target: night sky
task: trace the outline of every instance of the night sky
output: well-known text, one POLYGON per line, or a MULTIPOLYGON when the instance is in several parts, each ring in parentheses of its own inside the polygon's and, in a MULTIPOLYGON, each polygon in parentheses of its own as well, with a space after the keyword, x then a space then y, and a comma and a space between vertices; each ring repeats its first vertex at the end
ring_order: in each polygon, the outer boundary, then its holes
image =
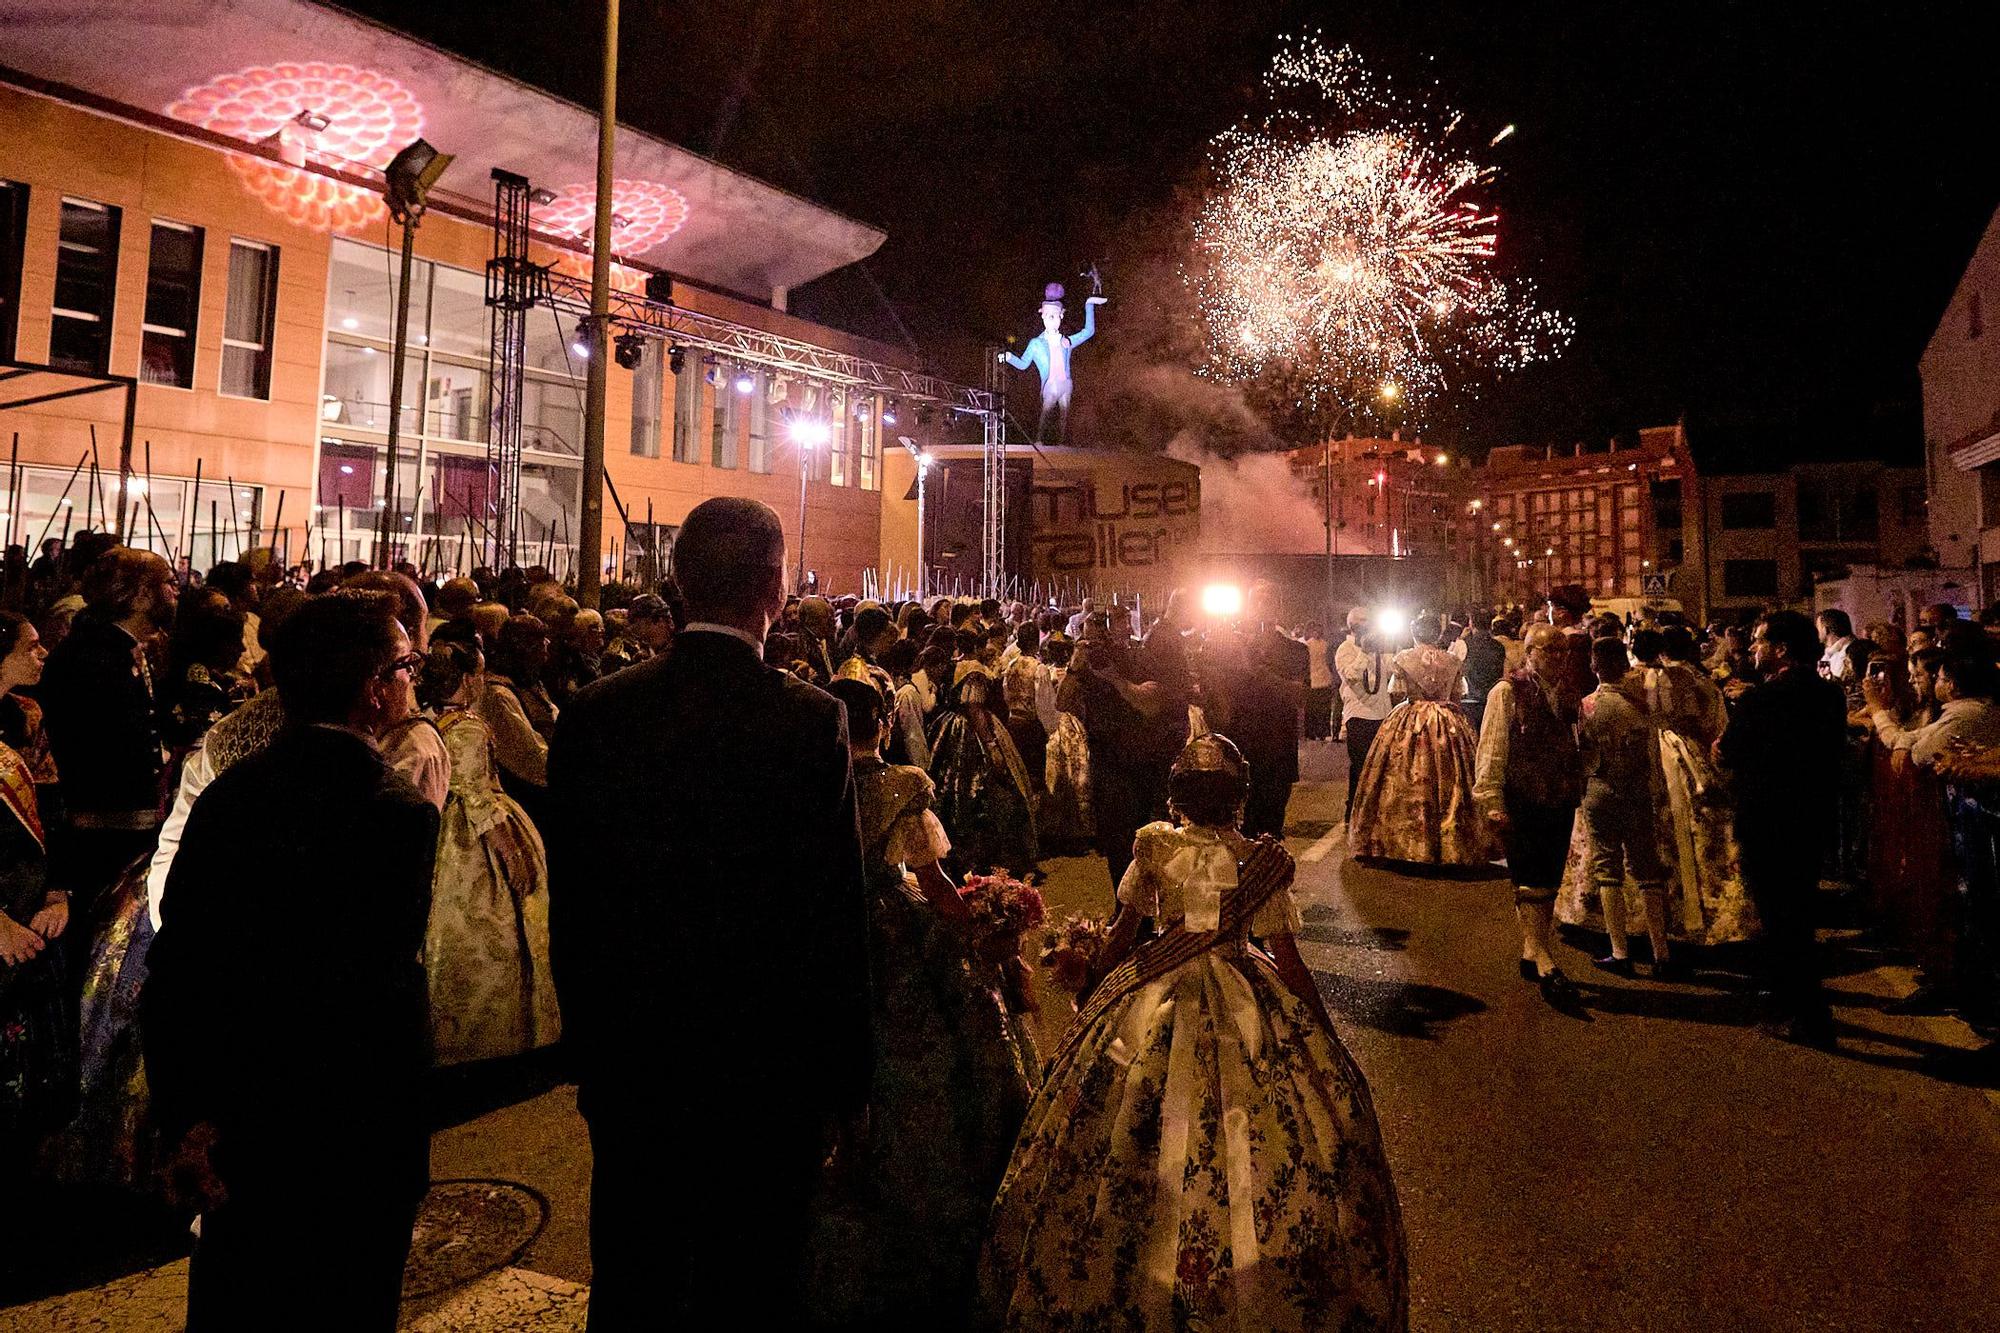
MULTIPOLYGON (((2000 194, 2000 126, 1983 5, 1811 6, 1792 4, 1318 4, 1255 0, 1090 5, 1039 0, 976 6, 945 0, 625 0, 621 118, 888 230, 891 239, 873 259, 794 294, 797 312, 924 351, 971 377, 973 341, 1033 333, 1040 284, 1101 262, 1111 297, 1101 358, 1115 356, 1121 275, 1175 242, 1152 219, 1199 174, 1207 141, 1246 112, 1280 33, 1315 27, 1406 89, 1429 85, 1478 126, 1519 125, 1496 151, 1503 260, 1579 325, 1565 357, 1432 413, 1426 438, 1479 450, 1499 443, 1591 441, 1685 416, 1702 466, 1745 468, 1829 455, 1916 458, 1922 437, 1914 363, 2000 194)), ((350 7, 584 103, 595 97, 595 34, 539 5, 426 7, 362 0, 350 7)), ((1085 352, 1079 354, 1080 398, 1092 392, 1085 352)))

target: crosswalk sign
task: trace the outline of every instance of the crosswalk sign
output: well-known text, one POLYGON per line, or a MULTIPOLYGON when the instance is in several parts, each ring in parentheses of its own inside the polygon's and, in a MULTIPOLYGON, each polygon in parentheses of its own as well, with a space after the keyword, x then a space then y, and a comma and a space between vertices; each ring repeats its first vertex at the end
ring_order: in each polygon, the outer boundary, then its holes
POLYGON ((1669 575, 1665 573, 1646 573, 1641 575, 1642 595, 1649 596, 1665 596, 1668 591, 1669 575))

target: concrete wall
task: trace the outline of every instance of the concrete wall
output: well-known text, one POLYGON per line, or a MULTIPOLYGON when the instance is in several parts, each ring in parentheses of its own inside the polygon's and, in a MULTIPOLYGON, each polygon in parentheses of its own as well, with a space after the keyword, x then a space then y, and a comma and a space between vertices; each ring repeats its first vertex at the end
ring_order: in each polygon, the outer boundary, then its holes
POLYGON ((1920 359, 1931 540, 1945 568, 1967 568, 1975 564, 1981 524, 1978 474, 1957 471, 1946 454, 1953 447, 2000 427, 2000 213, 1995 213, 1920 359))

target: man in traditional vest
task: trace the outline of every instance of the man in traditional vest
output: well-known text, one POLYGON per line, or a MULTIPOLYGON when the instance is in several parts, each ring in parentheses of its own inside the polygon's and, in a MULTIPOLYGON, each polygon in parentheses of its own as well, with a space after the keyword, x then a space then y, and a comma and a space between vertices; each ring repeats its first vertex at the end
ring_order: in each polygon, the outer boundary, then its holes
POLYGON ((1560 678, 1564 632, 1551 624, 1531 626, 1526 637, 1526 666, 1495 684, 1487 697, 1477 753, 1475 799, 1504 845, 1522 936, 1521 977, 1538 983, 1546 1000, 1560 1008, 1576 1003, 1575 991, 1549 953, 1555 898, 1560 887, 1575 815, 1582 796, 1582 766, 1576 734, 1576 706, 1560 678))

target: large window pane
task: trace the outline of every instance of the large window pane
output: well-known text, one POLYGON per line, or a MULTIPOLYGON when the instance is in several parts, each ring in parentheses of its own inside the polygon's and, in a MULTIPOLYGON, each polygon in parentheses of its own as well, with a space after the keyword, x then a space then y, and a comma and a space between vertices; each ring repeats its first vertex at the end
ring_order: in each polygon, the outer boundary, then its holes
POLYGON ((197 333, 203 229, 173 222, 156 221, 152 224, 142 342, 141 378, 149 383, 185 388, 192 387, 195 338, 197 333))
MULTIPOLYGON (((322 400, 322 420, 328 423, 384 432, 388 430, 391 381, 391 355, 374 347, 331 342, 326 345, 325 391, 322 400)), ((417 427, 415 407, 417 388, 423 377, 421 357, 412 354, 405 359, 402 432, 414 433, 417 427)))
POLYGON ((759 368, 754 373, 754 388, 749 398, 748 468, 752 473, 769 473, 771 469, 771 435, 776 417, 771 404, 772 389, 770 372, 759 368))
POLYGON ((220 391, 228 395, 253 398, 269 398, 278 261, 277 248, 233 238, 231 243, 220 391))
POLYGON ((486 359, 490 353, 489 311, 484 302, 485 276, 438 265, 431 266, 432 284, 428 345, 434 351, 486 359))
POLYGON ((673 458, 676 462, 697 463, 701 460, 702 434, 700 428, 704 384, 702 376, 701 357, 687 354, 675 379, 674 393, 675 399, 673 458))
POLYGON ((544 380, 531 377, 524 381, 523 408, 523 445, 526 449, 577 456, 581 454, 583 416, 582 387, 571 381, 544 380))
POLYGON ((732 388, 733 371, 728 366, 717 366, 704 378, 709 380, 714 404, 711 416, 711 439, 710 460, 713 467, 733 469, 737 466, 738 408, 740 397, 732 388))
POLYGON ((640 363, 631 376, 631 422, 630 451, 635 457, 658 458, 660 450, 661 420, 664 399, 666 350, 661 340, 649 338, 643 341, 640 363))
POLYGON ((62 201, 49 360, 51 365, 84 373, 106 373, 115 293, 117 245, 120 221, 119 209, 90 201, 66 198, 62 201))
POLYGON ((432 437, 476 443, 486 439, 486 372, 468 366, 446 363, 433 358, 430 363, 426 384, 426 409, 425 432, 432 437))
POLYGON ((19 312, 20 282, 24 260, 29 186, 0 179, 0 360, 15 360, 19 312))
MULTIPOLYGON (((393 342, 399 257, 395 252, 338 238, 333 241, 329 299, 329 330, 393 342)), ((413 266, 410 345, 420 346, 418 339, 425 331, 430 264, 420 261, 413 266)))

